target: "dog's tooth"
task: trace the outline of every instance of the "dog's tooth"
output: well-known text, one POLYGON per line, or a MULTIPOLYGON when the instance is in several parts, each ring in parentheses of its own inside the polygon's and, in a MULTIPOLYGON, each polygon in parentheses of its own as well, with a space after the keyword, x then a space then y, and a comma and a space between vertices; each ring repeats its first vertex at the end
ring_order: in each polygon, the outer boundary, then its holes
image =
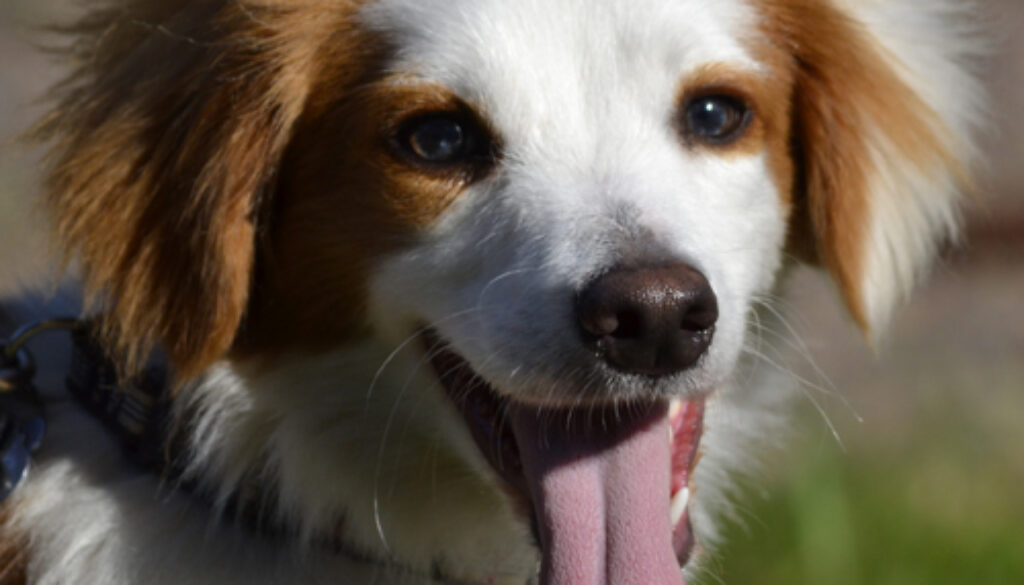
POLYGON ((670 509, 672 526, 678 524, 686 510, 690 495, 690 491, 688 487, 684 487, 673 497, 670 509))
POLYGON ((669 411, 669 419, 668 432, 670 445, 673 443, 675 434, 673 421, 679 416, 682 410, 682 400, 676 399, 670 402, 669 411))
POLYGON ((670 420, 674 419, 681 413, 683 406, 683 401, 680 399, 675 399, 670 402, 669 412, 669 416, 670 420))

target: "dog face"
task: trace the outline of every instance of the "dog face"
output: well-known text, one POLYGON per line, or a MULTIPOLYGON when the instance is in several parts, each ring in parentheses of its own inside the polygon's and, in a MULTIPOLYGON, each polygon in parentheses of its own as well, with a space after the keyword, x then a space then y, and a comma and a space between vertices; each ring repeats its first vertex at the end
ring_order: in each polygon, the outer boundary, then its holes
MULTIPOLYGON (((393 128, 375 162, 413 184, 396 188, 390 220, 407 228, 411 242, 382 257, 366 280, 370 327, 401 340, 419 327, 429 326, 504 394, 535 403, 571 403, 598 398, 619 399, 707 391, 727 375, 736 361, 752 296, 769 290, 779 263, 789 211, 790 168, 786 163, 785 85, 773 91, 730 23, 740 20, 735 7, 702 11, 707 22, 687 22, 691 6, 611 6, 595 11, 573 6, 505 6, 476 3, 427 9, 406 4, 377 3, 366 10, 367 23, 396 46, 385 77, 369 82, 383 112, 374 127, 393 128), (668 380, 624 375, 606 366, 582 340, 576 299, 596 277, 618 267, 660 266, 675 262, 688 264, 706 277, 720 306, 714 339, 703 360, 668 380), (450 161, 433 162, 416 149, 434 146, 440 132, 451 132, 467 150, 450 161), (687 50, 691 45, 715 47, 711 54, 687 50)), ((326 186, 334 214, 348 214, 349 186, 339 179, 326 186)), ((350 249, 350 243, 333 239, 308 243, 313 249, 350 249)), ((299 180, 288 190, 302 200, 311 189, 299 180)), ((317 137, 311 157, 322 157, 324 137, 317 137)), ((312 172, 318 179, 331 173, 327 163, 312 172)), ((311 216, 294 221, 308 226, 311 216)), ((344 265, 338 257, 327 265, 344 265)))
POLYGON ((477 581, 503 574, 527 580, 535 571, 537 541, 545 584, 593 578, 581 558, 607 568, 609 582, 678 581, 678 563, 688 561, 693 539, 685 512, 705 408, 739 385, 747 332, 758 301, 773 294, 785 257, 822 264, 832 273, 854 317, 870 332, 880 326, 954 224, 954 201, 970 149, 965 141, 973 96, 942 87, 967 79, 955 60, 966 47, 938 18, 915 21, 925 32, 951 35, 950 53, 919 56, 912 38, 869 27, 883 8, 812 0, 543 2, 377 0, 356 2, 244 2, 133 3, 134 25, 113 13, 96 15, 82 30, 99 32, 79 84, 46 129, 58 139, 50 188, 61 239, 82 261, 87 287, 106 296, 106 337, 132 364, 155 342, 168 350, 183 382, 202 377, 192 406, 234 436, 195 434, 196 475, 228 494, 269 451, 282 510, 310 536, 345 525, 345 540, 369 555, 477 581), (423 481, 441 468, 465 481, 425 503, 423 481), (160 23, 162 35, 136 23, 160 23))

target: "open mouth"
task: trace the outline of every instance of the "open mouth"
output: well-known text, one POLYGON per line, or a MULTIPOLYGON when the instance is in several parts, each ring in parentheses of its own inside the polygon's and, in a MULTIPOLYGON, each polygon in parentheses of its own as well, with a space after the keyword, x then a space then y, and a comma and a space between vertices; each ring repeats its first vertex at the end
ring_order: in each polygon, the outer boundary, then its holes
POLYGON ((422 335, 437 375, 453 403, 460 409, 481 452, 514 494, 527 504, 542 553, 541 585, 595 584, 606 585, 684 585, 681 568, 690 558, 694 545, 688 510, 692 477, 703 427, 704 399, 587 405, 571 408, 539 406, 504 398, 431 330, 422 335))

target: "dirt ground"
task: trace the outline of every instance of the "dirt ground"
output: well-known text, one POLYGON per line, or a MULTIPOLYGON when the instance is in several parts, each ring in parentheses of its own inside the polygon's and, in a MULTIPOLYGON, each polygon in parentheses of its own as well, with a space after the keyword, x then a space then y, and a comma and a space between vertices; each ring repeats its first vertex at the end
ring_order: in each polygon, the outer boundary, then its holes
MULTIPOLYGON (((937 434, 967 419, 984 432, 979 455, 1024 485, 1024 32, 1024 0, 989 0, 999 50, 986 75, 992 89, 995 132, 986 140, 986 162, 990 171, 984 176, 981 202, 968 212, 970 237, 966 249, 949 256, 907 308, 899 314, 886 340, 871 350, 841 310, 829 283, 810 271, 801 272, 789 284, 794 293, 794 324, 808 350, 795 353, 789 363, 809 379, 808 400, 819 402, 852 454, 896 450, 935 403, 954 404, 955 421, 931 421, 937 434)), ((0 294, 39 280, 46 270, 42 220, 32 209, 37 156, 13 143, 13 138, 40 110, 32 103, 56 77, 54 63, 31 47, 39 33, 32 27, 68 10, 63 0, 1 0, 0 5, 0 294)), ((813 432, 828 434, 817 414, 810 423, 813 432)), ((1015 514, 1024 509, 1024 498, 1007 504, 1015 514)))

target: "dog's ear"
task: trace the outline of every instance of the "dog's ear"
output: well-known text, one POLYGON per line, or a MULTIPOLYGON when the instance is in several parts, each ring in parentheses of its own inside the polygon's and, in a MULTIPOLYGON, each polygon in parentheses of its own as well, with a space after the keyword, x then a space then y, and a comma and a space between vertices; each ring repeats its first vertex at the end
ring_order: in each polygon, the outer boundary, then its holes
POLYGON ((948 2, 936 2, 914 11, 881 3, 864 3, 859 10, 889 10, 886 14, 844 13, 830 3, 816 0, 766 0, 775 38, 790 55, 795 81, 793 108, 793 142, 798 171, 791 250, 824 265, 834 277, 854 318, 870 336, 883 328, 893 310, 925 272, 945 240, 957 236, 959 199, 970 188, 967 173, 975 151, 971 141, 980 101, 979 84, 966 69, 970 57, 977 54, 977 43, 964 35, 964 25, 948 2))
POLYGON ((254 259, 255 218, 306 98, 313 58, 308 43, 284 37, 308 34, 309 24, 289 30, 286 15, 255 12, 256 3, 135 0, 115 10, 94 12, 74 28, 73 58, 79 67, 62 87, 55 111, 40 125, 39 136, 50 143, 49 201, 57 239, 67 259, 79 261, 87 294, 101 305, 103 334, 130 370, 138 365, 155 343, 163 347, 182 378, 196 373, 229 350, 246 308, 254 259), (280 21, 281 31, 269 28, 280 21))

